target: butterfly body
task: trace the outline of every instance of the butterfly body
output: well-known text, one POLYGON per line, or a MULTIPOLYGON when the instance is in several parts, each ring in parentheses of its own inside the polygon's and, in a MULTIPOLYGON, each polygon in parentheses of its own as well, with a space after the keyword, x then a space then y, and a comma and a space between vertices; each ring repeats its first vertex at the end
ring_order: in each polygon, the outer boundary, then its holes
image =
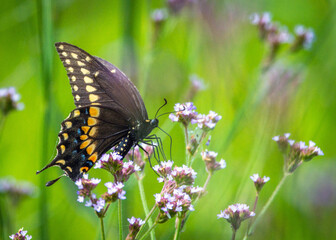
MULTIPOLYGON (((100 58, 93 56, 81 49, 68 43, 61 42, 55 44, 56 49, 63 64, 67 71, 76 107, 61 124, 61 132, 58 134, 59 142, 57 146, 57 155, 47 166, 37 173, 55 165, 60 167, 74 182, 90 169, 101 156, 105 152, 114 147, 116 153, 124 157, 131 148, 147 137, 154 128, 158 126, 158 119, 149 120, 146 108, 142 99, 138 91, 132 82, 116 67, 110 63, 100 58)), ((51 185, 59 179, 56 179, 48 183, 51 185)))

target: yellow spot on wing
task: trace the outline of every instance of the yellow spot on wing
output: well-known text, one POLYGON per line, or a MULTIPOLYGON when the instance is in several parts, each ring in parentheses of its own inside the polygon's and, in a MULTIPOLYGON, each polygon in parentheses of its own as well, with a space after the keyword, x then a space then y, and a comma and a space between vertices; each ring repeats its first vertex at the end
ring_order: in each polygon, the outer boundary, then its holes
POLYGON ((66 59, 65 62, 66 64, 70 64, 71 63, 69 59, 66 59))
POLYGON ((78 59, 78 55, 74 53, 71 53, 72 57, 76 59, 78 59))
POLYGON ((85 75, 90 74, 90 71, 84 68, 81 68, 81 72, 85 75))
POLYGON ((86 126, 84 126, 80 128, 85 132, 83 133, 87 134, 88 130, 89 132, 90 127, 86 126))
POLYGON ((87 159, 90 160, 95 163, 96 162, 98 157, 97 152, 96 152, 87 159))
POLYGON ((95 125, 97 123, 97 119, 89 117, 88 120, 88 125, 91 126, 95 125))
POLYGON ((59 49, 63 50, 65 48, 63 47, 65 46, 61 45, 60 44, 59 49))
POLYGON ((114 73, 116 72, 116 69, 112 69, 111 72, 114 73))
POLYGON ((89 133, 90 136, 93 137, 94 137, 98 129, 97 127, 92 127, 89 133))
POLYGON ((76 85, 73 86, 74 91, 78 91, 78 86, 76 85))
POLYGON ((93 141, 89 139, 89 140, 84 141, 80 146, 80 149, 82 149, 88 146, 88 145, 93 141))
POLYGON ((64 165, 65 164, 65 160, 61 159, 61 160, 56 161, 56 164, 59 164, 64 165))
POLYGON ((63 133, 62 135, 65 141, 66 140, 68 139, 68 134, 67 133, 63 133))
POLYGON ((86 89, 88 92, 93 92, 97 90, 95 87, 88 85, 87 84, 86 89))
POLYGON ((90 60, 92 59, 88 56, 84 59, 88 62, 92 61, 90 60))
POLYGON ((83 62, 79 61, 77 61, 78 66, 85 66, 85 64, 83 62))
POLYGON ((92 143, 94 144, 92 144, 88 147, 87 147, 86 151, 90 156, 92 154, 95 149, 96 145, 97 144, 92 143))
POLYGON ((72 73, 74 72, 74 69, 71 67, 70 68, 69 66, 68 71, 72 73))
POLYGON ((94 94, 90 94, 89 97, 90 102, 94 102, 98 100, 99 98, 99 96, 94 94))
POLYGON ((63 145, 60 146, 61 154, 63 154, 65 150, 65 146, 63 145))
POLYGON ((72 168, 69 166, 65 168, 68 169, 69 172, 72 172, 72 168))
POLYGON ((80 96, 78 95, 75 96, 76 101, 79 101, 80 100, 80 96))
POLYGON ((100 113, 100 111, 98 107, 91 107, 90 106, 89 111, 90 116, 94 117, 98 117, 100 113))
POLYGON ((72 76, 71 79, 72 81, 76 81, 76 77, 74 76, 72 76))
POLYGON ((85 140, 89 137, 86 135, 81 135, 80 138, 80 140, 85 140))
POLYGON ((99 74, 99 71, 96 71, 94 75, 96 78, 99 74))
POLYGON ((87 76, 85 76, 84 79, 85 83, 93 83, 93 79, 87 76))
POLYGON ((80 115, 80 111, 79 110, 75 110, 74 113, 74 117, 78 117, 80 115))
POLYGON ((62 55, 66 57, 68 54, 66 52, 62 52, 62 55))
POLYGON ((82 172, 86 172, 90 169, 89 168, 84 166, 85 167, 81 167, 80 170, 82 172))
POLYGON ((67 121, 64 123, 66 128, 68 129, 72 127, 72 122, 68 121, 67 121))

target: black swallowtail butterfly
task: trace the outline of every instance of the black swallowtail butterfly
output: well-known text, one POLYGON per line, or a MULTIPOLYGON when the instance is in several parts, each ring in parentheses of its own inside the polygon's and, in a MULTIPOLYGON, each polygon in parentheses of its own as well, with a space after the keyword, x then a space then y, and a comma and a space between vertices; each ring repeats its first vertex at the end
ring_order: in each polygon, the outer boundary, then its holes
MULTIPOLYGON (((114 147, 116 153, 124 157, 132 147, 145 139, 151 132, 155 128, 159 126, 157 117, 149 121, 147 112, 143 101, 137 89, 127 76, 116 67, 110 63, 98 57, 94 57, 85 51, 73 45, 63 42, 58 42, 55 45, 60 58, 67 72, 71 87, 76 107, 70 114, 61 124, 61 132, 58 134, 59 140, 57 147, 57 154, 55 158, 37 174, 52 166, 58 166, 66 173, 61 176, 65 175, 75 181, 90 169, 101 156, 105 152, 114 147)), ((47 183, 47 186, 53 185, 60 177, 47 183)))

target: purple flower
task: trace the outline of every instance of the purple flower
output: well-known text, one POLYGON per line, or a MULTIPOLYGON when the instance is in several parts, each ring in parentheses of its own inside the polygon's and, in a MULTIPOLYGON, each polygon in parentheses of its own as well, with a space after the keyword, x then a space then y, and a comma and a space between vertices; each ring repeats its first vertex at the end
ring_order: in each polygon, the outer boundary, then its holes
POLYGON ((306 49, 310 49, 315 39, 315 35, 313 30, 310 28, 305 28, 305 27, 301 25, 297 25, 294 30, 296 35, 295 37, 295 41, 291 49, 292 51, 296 51, 302 48, 306 49))
POLYGON ((7 115, 10 111, 15 110, 22 110, 24 109, 24 105, 25 104, 17 102, 19 101, 21 97, 20 94, 17 93, 15 88, 14 87, 11 87, 7 88, 1 88, 0 91, 0 111, 5 115, 7 115))
POLYGON ((196 118, 197 114, 198 113, 194 111, 196 108, 191 101, 186 103, 182 104, 179 103, 175 104, 174 109, 177 112, 174 114, 170 114, 169 117, 173 122, 181 122, 186 128, 192 120, 192 119, 196 118))
POLYGON ((275 141, 276 141, 281 152, 285 153, 287 150, 289 144, 291 145, 293 144, 291 144, 293 140, 289 140, 290 133, 286 133, 282 136, 276 136, 271 139, 275 141))
POLYGON ((223 218, 227 220, 231 225, 231 226, 235 232, 236 231, 239 229, 241 222, 251 217, 255 216, 255 213, 249 211, 249 206, 245 205, 247 204, 242 204, 236 203, 238 204, 231 205, 226 209, 221 211, 217 216, 218 220, 219 218, 223 218))
POLYGON ((187 185, 191 185, 193 184, 197 174, 193 169, 185 165, 184 165, 181 167, 175 166, 175 167, 171 173, 172 178, 174 179, 178 186, 187 185))
POLYGON ((208 115, 200 114, 198 114, 196 118, 192 119, 191 122, 193 124, 197 124, 198 128, 203 129, 201 130, 207 131, 211 130, 215 128, 216 124, 222 117, 213 111, 210 111, 208 115))
POLYGON ((262 188, 266 182, 267 182, 271 179, 270 178, 265 176, 262 178, 257 174, 252 174, 254 175, 250 176, 251 180, 254 182, 255 187, 257 191, 258 194, 262 188))
POLYGON ((213 172, 218 170, 223 169, 226 167, 226 163, 225 160, 221 159, 218 163, 216 160, 216 156, 217 158, 218 153, 211 151, 206 150, 201 153, 203 161, 205 162, 207 171, 212 173, 213 172))
POLYGON ((136 236, 139 231, 141 226, 146 222, 144 221, 139 218, 132 217, 127 219, 130 224, 129 225, 129 233, 126 238, 126 240, 134 240, 136 236))
POLYGON ((153 168, 153 170, 157 172, 161 177, 158 178, 159 183, 160 182, 163 182, 165 178, 166 179, 169 178, 172 171, 172 166, 174 162, 170 160, 166 161, 162 161, 160 165, 155 165, 153 168))
POLYGON ((106 185, 108 192, 103 195, 103 199, 107 202, 110 203, 114 202, 119 199, 123 200, 126 199, 126 195, 125 197, 126 192, 123 189, 124 185, 122 182, 118 182, 112 183, 113 182, 109 182, 105 183, 105 187, 106 185))
POLYGON ((168 16, 166 9, 156 9, 152 11, 151 15, 151 19, 152 19, 154 23, 159 24, 160 24, 166 20, 168 16))
POLYGON ((24 231, 22 227, 16 234, 11 234, 13 235, 9 236, 10 239, 17 240, 29 240, 33 238, 31 237, 33 236, 27 235, 27 231, 24 231))
POLYGON ((93 179, 88 179, 88 175, 84 173, 83 178, 78 179, 75 183, 77 186, 79 190, 77 193, 81 197, 78 197, 77 201, 82 202, 83 198, 82 197, 86 197, 90 197, 92 189, 93 190, 98 185, 101 180, 99 179, 91 178, 93 179))

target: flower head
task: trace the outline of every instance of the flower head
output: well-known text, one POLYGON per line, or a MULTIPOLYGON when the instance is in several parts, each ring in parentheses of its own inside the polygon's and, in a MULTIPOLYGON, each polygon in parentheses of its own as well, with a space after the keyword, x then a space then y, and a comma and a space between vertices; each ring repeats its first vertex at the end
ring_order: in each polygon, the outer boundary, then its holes
POLYGON ((124 184, 120 182, 114 182, 116 183, 108 182, 104 184, 106 185, 108 192, 103 195, 103 199, 107 202, 110 203, 114 202, 119 199, 123 200, 126 199, 126 195, 125 197, 126 192, 123 190, 124 184))
POLYGON ((251 180, 253 181, 257 191, 258 194, 262 188, 266 182, 267 182, 271 179, 270 178, 265 176, 262 178, 258 175, 260 174, 252 174, 254 175, 250 176, 251 180))
POLYGON ((301 49, 302 48, 306 49, 310 49, 315 39, 315 35, 313 30, 310 28, 305 28, 305 27, 301 25, 297 25, 295 28, 295 40, 291 48, 291 49, 293 52, 301 49))
POLYGON ((196 108, 191 101, 186 103, 182 104, 179 103, 175 104, 174 109, 176 112, 175 114, 173 113, 170 114, 169 117, 173 122, 181 122, 184 126, 188 126, 192 119, 196 118, 197 114, 198 113, 194 111, 196 108))
POLYGON ((169 178, 170 175, 172 171, 172 166, 174 162, 170 160, 166 161, 162 161, 160 165, 155 165, 153 168, 153 170, 157 172, 157 173, 162 177, 158 178, 159 182, 163 182, 165 178, 166 179, 169 178))
POLYGON ((9 178, 2 178, 4 179, 0 179, 0 194, 8 195, 11 201, 14 205, 18 205, 22 200, 33 195, 35 191, 35 186, 34 186, 29 182, 21 181, 17 181, 13 179, 9 178))
POLYGON ((287 150, 289 143, 290 145, 291 140, 289 140, 290 133, 285 133, 284 135, 276 136, 271 139, 275 141, 278 143, 278 146, 281 152, 285 153, 287 150))
POLYGON ((13 235, 9 236, 10 239, 17 240, 29 240, 33 238, 31 237, 33 236, 27 235, 27 231, 24 231, 22 227, 16 234, 11 234, 13 235))
POLYGON ((14 87, 11 87, 7 88, 1 88, 0 91, 0 111, 4 114, 2 115, 7 115, 10 111, 15 110, 23 110, 24 106, 24 104, 23 103, 19 103, 20 98, 21 98, 20 94, 17 93, 15 88, 14 87))
POLYGON ((175 167, 171 173, 172 178, 174 179, 178 186, 187 185, 191 185, 193 184, 197 174, 193 169, 185 165, 184 165, 181 167, 175 166, 175 167))
POLYGON ((225 160, 221 159, 218 163, 216 160, 216 156, 217 158, 218 153, 211 151, 206 150, 201 153, 202 157, 206 165, 206 168, 208 172, 213 172, 217 170, 223 169, 226 167, 226 163, 225 160))
POLYGON ((141 226, 146 222, 144 221, 139 218, 132 217, 127 219, 129 223, 129 233, 126 238, 126 240, 134 240, 136 236, 139 231, 141 226))
POLYGON ((236 231, 239 229, 241 222, 251 217, 255 216, 255 213, 249 211, 249 206, 245 205, 247 204, 242 204, 236 203, 238 204, 231 205, 226 209, 220 212, 221 213, 217 215, 218 219, 220 218, 224 218, 225 219, 230 223, 232 228, 236 231))
POLYGON ((213 111, 209 111, 209 113, 208 115, 202 114, 198 114, 196 118, 192 119, 191 122, 193 124, 197 124, 198 128, 203 129, 201 130, 206 131, 212 130, 214 129, 217 123, 222 117, 213 111))
POLYGON ((88 179, 88 175, 84 173, 83 178, 78 179, 75 183, 77 186, 79 190, 77 193, 79 197, 78 200, 79 202, 83 202, 80 200, 83 200, 83 197, 90 197, 92 190, 99 184, 101 180, 99 179, 91 178, 93 179, 88 179))

